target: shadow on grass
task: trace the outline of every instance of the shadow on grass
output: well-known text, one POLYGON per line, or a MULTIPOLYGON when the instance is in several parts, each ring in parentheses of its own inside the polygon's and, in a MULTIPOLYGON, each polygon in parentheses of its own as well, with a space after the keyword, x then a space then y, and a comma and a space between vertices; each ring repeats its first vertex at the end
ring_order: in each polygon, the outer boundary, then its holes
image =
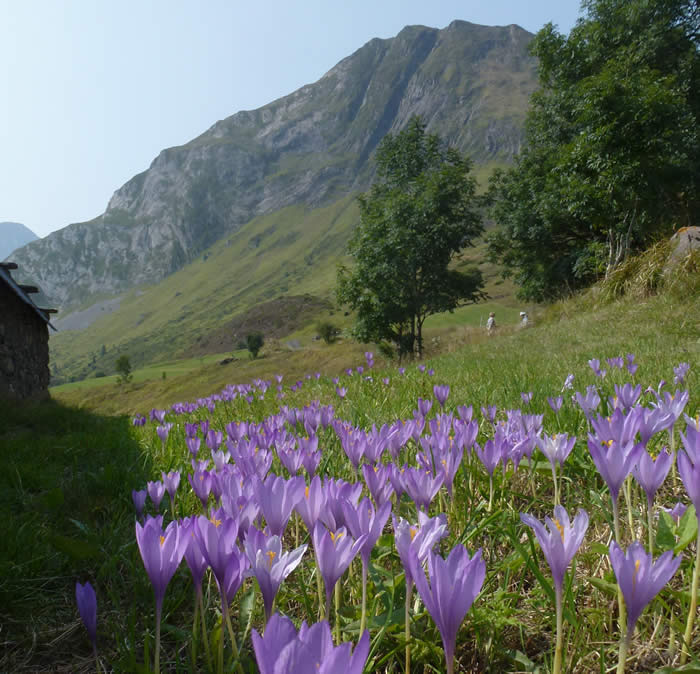
POLYGON ((141 488, 151 476, 150 456, 139 447, 128 417, 108 417, 69 407, 50 400, 37 403, 20 403, 4 400, 0 402, 0 623, 2 627, 0 671, 79 671, 94 667, 90 646, 75 606, 75 582, 90 580, 98 592, 98 619, 104 623, 104 613, 122 609, 113 602, 128 603, 134 599, 130 590, 122 589, 134 563, 134 513, 131 498, 131 488, 141 488))

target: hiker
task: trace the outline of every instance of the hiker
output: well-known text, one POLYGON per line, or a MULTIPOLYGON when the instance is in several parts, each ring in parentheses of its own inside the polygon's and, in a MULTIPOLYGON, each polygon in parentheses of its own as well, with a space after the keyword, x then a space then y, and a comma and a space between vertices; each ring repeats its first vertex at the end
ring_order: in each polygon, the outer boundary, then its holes
POLYGON ((520 322, 519 326, 520 328, 524 328, 528 326, 529 320, 527 312, 521 310, 520 315, 520 322))
POLYGON ((496 327, 495 318, 495 313, 491 312, 488 319, 486 323, 487 334, 491 336, 494 332, 496 327))

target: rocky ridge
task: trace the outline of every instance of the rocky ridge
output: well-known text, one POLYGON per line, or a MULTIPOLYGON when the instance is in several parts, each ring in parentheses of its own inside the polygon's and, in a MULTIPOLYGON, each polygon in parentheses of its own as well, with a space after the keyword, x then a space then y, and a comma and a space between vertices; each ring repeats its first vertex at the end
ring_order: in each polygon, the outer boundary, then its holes
POLYGON ((104 214, 89 222, 73 224, 21 249, 14 256, 24 276, 40 284, 55 306, 64 309, 89 304, 96 298, 117 294, 140 284, 152 284, 181 268, 225 234, 234 232, 254 217, 298 203, 314 206, 330 203, 349 192, 367 189, 373 175, 371 156, 384 134, 400 130, 412 115, 422 115, 430 132, 437 132, 477 162, 508 161, 519 150, 528 98, 536 86, 535 62, 526 50, 532 35, 517 26, 489 27, 456 21, 443 30, 411 25, 391 39, 374 39, 336 65, 318 80, 257 110, 237 112, 183 146, 163 150, 144 173, 138 174, 114 193, 104 214))

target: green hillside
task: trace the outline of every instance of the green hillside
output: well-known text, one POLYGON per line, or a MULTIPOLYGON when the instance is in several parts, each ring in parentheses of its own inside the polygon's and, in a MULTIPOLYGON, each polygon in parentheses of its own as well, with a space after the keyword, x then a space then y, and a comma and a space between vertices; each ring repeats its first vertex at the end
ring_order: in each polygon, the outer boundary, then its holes
MULTIPOLYGON (((211 354, 231 354, 248 331, 260 330, 268 337, 281 338, 309 326, 320 318, 332 320, 341 328, 349 325, 349 319, 333 307, 336 265, 344 257, 347 240, 359 217, 354 194, 325 207, 312 209, 294 205, 269 215, 257 217, 234 234, 225 237, 205 251, 198 259, 154 286, 136 288, 120 297, 118 310, 107 311, 83 330, 59 329, 50 339, 53 383, 58 384, 112 374, 117 356, 127 353, 135 367, 150 365, 159 373, 168 369, 157 364, 211 354)), ((464 250, 459 264, 479 264, 488 281, 487 290, 496 303, 513 302, 513 286, 500 279, 497 268, 485 262, 483 245, 464 250)))

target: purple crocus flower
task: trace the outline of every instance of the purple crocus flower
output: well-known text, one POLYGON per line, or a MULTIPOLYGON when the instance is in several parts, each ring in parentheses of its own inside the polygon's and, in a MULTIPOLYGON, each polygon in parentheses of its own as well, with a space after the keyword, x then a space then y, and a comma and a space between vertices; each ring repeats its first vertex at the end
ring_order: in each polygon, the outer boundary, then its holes
POLYGON ((533 393, 534 392, 523 392, 520 394, 523 402, 523 404, 528 405, 532 401, 533 393))
POLYGON ((691 501, 695 507, 696 513, 700 513, 700 462, 694 463, 684 449, 680 450, 677 455, 677 461, 678 471, 687 493, 691 501))
POLYGON ((589 452, 599 472, 610 490, 614 508, 617 509, 617 501, 622 484, 638 460, 640 455, 644 450, 643 445, 632 442, 621 444, 613 440, 602 442, 589 433, 588 442, 589 452))
POLYGON ((169 433, 173 425, 172 423, 167 423, 157 427, 156 431, 161 441, 163 447, 165 447, 167 443, 169 433))
POLYGON ((641 452, 637 463, 633 468, 631 472, 636 481, 640 484, 646 493, 647 499, 648 510, 651 511, 653 501, 656 493, 666 478, 673 462, 673 456, 665 449, 659 453, 655 461, 645 450, 641 452))
POLYGON ((181 475, 179 471, 172 471, 167 473, 163 472, 161 474, 164 487, 167 492, 168 492, 171 504, 171 509, 174 509, 174 498, 180 483, 181 475))
POLYGON ((347 393, 347 389, 343 387, 336 387, 336 392, 337 394, 341 399, 345 398, 345 397, 347 393))
POLYGON ((479 549, 471 559, 465 547, 460 544, 454 547, 446 559, 431 551, 428 557, 428 566, 429 584, 415 557, 414 582, 423 602, 439 629, 445 653, 448 674, 453 674, 457 633, 462 622, 483 585, 485 577, 485 564, 479 549))
POLYGON ((574 398, 586 416, 589 419, 600 403, 600 397, 595 386, 587 386, 585 397, 580 392, 576 392, 574 398))
POLYGON ((621 355, 617 357, 610 357, 606 359, 606 361, 610 368, 614 368, 621 369, 624 367, 624 359, 621 355))
POLYGON ((148 494, 157 511, 164 495, 165 491, 165 488, 162 482, 158 481, 148 481, 147 484, 147 488, 148 494))
POLYGON ((685 377, 686 377, 690 369, 690 364, 686 362, 682 362, 676 367, 674 367, 674 384, 680 386, 684 384, 685 377))
POLYGON ((387 501, 375 510, 374 506, 366 496, 355 506, 347 500, 342 505, 347 526, 352 536, 358 540, 366 535, 364 543, 360 550, 360 555, 364 565, 368 565, 371 552, 383 530, 391 511, 391 501, 387 501))
POLYGON ((556 591, 561 594, 566 570, 581 545, 589 523, 589 518, 586 510, 579 510, 572 524, 564 507, 557 505, 554 509, 554 520, 546 516, 544 525, 529 514, 521 513, 520 518, 522 522, 533 529, 545 557, 551 569, 556 591))
POLYGON ((673 424, 680 417, 689 399, 689 391, 683 391, 677 390, 672 394, 668 392, 663 392, 659 398, 656 406, 667 414, 673 417, 673 424))
POLYGON ((481 406, 481 411, 483 418, 493 423, 495 419, 497 411, 497 406, 493 405, 481 406))
POLYGON ((556 397, 548 397, 547 399, 548 403, 554 412, 558 414, 563 404, 563 396, 558 396, 556 397))
POLYGON ((196 457, 200 447, 201 443, 201 438, 194 436, 188 436, 185 440, 188 449, 192 457, 192 458, 196 457))
MULTIPOLYGON (((614 388, 617 401, 624 408, 629 410, 634 406, 641 395, 642 392, 642 388, 640 384, 634 386, 629 383, 627 383, 622 386, 615 384, 614 388)), ((615 407, 618 405, 612 405, 615 407)))
POLYGON ((673 551, 664 552, 654 563, 652 555, 646 552, 640 542, 633 542, 624 553, 616 541, 612 541, 609 550, 610 560, 627 608, 627 640, 630 640, 638 619, 645 608, 669 581, 677 571, 681 561, 681 556, 673 557, 673 551))
POLYGON ((353 652, 351 643, 346 642, 334 647, 329 623, 325 620, 309 627, 303 621, 298 633, 290 619, 275 613, 268 623, 263 637, 256 630, 252 629, 252 642, 260 674, 335 674, 339 672, 346 674, 362 674, 369 651, 369 633, 365 630, 353 652))
POLYGON ((147 518, 143 527, 136 521, 135 528, 138 547, 147 573, 153 586, 156 602, 157 621, 159 622, 163 599, 168 584, 182 560, 189 541, 187 537, 183 536, 178 522, 171 522, 164 531, 162 527, 162 516, 147 518))
POLYGON ((450 391, 449 385, 435 385, 433 388, 434 395, 443 410, 450 391))
POLYGON ((500 443, 492 439, 488 439, 484 445, 483 450, 478 443, 474 443, 474 452, 486 470, 490 477, 492 477, 497 466, 503 460, 502 447, 500 443))
POLYGON ((132 490, 132 498, 138 517, 142 517, 145 504, 148 493, 146 489, 142 490, 132 490))
POLYGON ((591 359, 587 362, 597 377, 605 377, 606 371, 600 369, 600 359, 591 359))
POLYGON ((95 591, 89 581, 82 585, 76 581, 75 593, 77 606, 81 619, 85 626, 93 647, 93 651, 96 656, 97 642, 97 601, 95 591))
POLYGON ((384 502, 389 501, 394 491, 394 489, 389 477, 391 469, 388 465, 378 464, 374 466, 363 464, 361 470, 368 489, 377 506, 381 506, 384 502))
POLYGON ((447 521, 444 514, 432 518, 420 511, 418 511, 418 525, 413 525, 401 518, 397 521, 392 515, 395 538, 395 544, 405 571, 406 581, 409 592, 413 582, 413 569, 412 556, 415 552, 419 564, 423 564, 429 552, 438 541, 447 535, 447 521))
POLYGON ((629 352, 626 356, 626 367, 629 374, 633 376, 638 369, 638 365, 634 362, 635 360, 635 355, 629 352))
POLYGON ((309 532, 313 531, 315 525, 321 514, 326 509, 327 495, 320 478, 317 474, 311 481, 309 486, 306 486, 302 496, 295 505, 296 510, 302 518, 306 527, 309 532))
POLYGON ((334 532, 330 532, 317 520, 312 533, 312 537, 317 564, 325 585, 326 595, 326 615, 330 615, 331 595, 336 584, 365 543, 366 535, 355 540, 349 536, 345 527, 340 528, 334 532))
POLYGON ((204 574, 208 566, 208 562, 202 553, 198 542, 195 537, 195 528, 196 517, 192 516, 182 520, 181 527, 181 533, 188 541, 184 556, 188 567, 191 573, 196 592, 198 597, 201 592, 201 587, 204 574))
POLYGON ((212 476, 208 471, 199 469, 201 470, 196 470, 194 474, 188 474, 188 479, 192 488, 196 495, 200 500, 204 508, 206 509, 207 503, 212 487, 212 476))
POLYGON ((418 399, 417 403, 418 407, 418 415, 422 417, 426 417, 430 411, 432 406, 432 400, 419 398, 418 399))
POLYGON ((244 547, 245 553, 250 561, 252 574, 256 577, 263 599, 265 611, 266 622, 270 620, 275 597, 283 580, 298 566, 307 548, 307 544, 302 545, 290 552, 282 553, 282 543, 279 536, 267 536, 255 527, 250 527, 246 536, 244 547))
POLYGON ((264 482, 258 481, 257 493, 258 501, 269 531, 271 535, 283 536, 286 527, 293 510, 299 501, 304 497, 305 483, 303 477, 293 477, 288 480, 271 474, 264 482))
POLYGON ((563 464, 568 457, 576 443, 576 436, 569 436, 565 433, 551 435, 543 434, 536 438, 536 443, 541 451, 550 462, 553 472, 555 469, 555 465, 563 466, 563 464))
POLYGON ((700 423, 689 421, 684 435, 681 431, 680 435, 682 443, 688 455, 693 463, 700 463, 700 423))
POLYGON ((573 390, 574 374, 568 374, 562 387, 561 392, 563 392, 566 390, 573 390))
POLYGON ((676 525, 677 526, 685 513, 688 507, 687 505, 680 501, 671 508, 662 507, 662 509, 670 515, 676 525))
POLYGON ((459 416, 461 420, 467 423, 471 423, 473 416, 473 405, 465 406, 467 405, 462 405, 457 407, 457 411, 459 416))
POLYGON ((421 509, 427 512, 432 501, 444 483, 445 479, 445 473, 441 472, 436 475, 429 471, 423 469, 410 467, 405 470, 403 476, 403 482, 405 490, 416 505, 419 510, 421 509))

